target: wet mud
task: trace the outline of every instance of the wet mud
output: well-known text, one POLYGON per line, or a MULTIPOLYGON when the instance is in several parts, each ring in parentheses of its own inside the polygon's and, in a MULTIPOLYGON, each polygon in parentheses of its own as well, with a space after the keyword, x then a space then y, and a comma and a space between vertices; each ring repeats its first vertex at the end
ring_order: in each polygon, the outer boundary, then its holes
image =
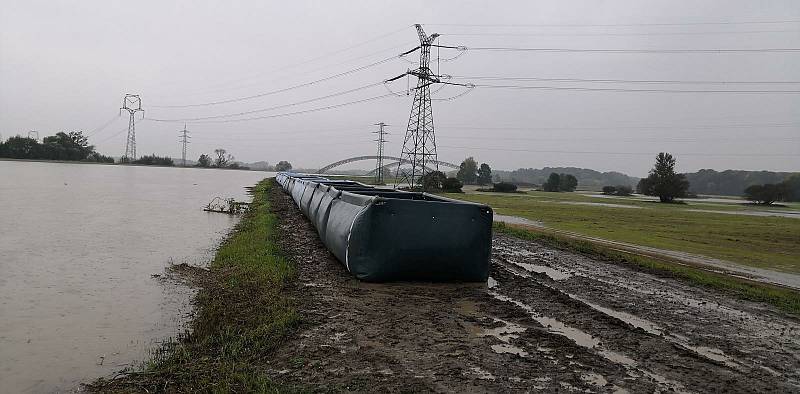
POLYGON ((347 391, 525 392, 534 390, 600 392, 800 392, 800 321, 764 304, 736 300, 717 292, 702 289, 680 282, 502 235, 494 236, 491 279, 485 284, 365 283, 355 280, 323 246, 312 227, 289 198, 277 188, 271 188, 273 209, 280 219, 281 246, 297 266, 298 281, 289 291, 304 321, 300 330, 279 348, 267 371, 276 381, 320 391, 347 391))

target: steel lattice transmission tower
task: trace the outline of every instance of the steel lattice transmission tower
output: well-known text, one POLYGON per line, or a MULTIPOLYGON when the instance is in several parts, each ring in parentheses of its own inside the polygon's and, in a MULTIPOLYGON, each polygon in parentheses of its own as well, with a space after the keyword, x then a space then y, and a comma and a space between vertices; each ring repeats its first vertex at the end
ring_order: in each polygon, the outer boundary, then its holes
POLYGON ((128 111, 130 115, 127 136, 125 153, 122 159, 122 162, 127 162, 133 161, 137 160, 135 133, 135 112, 145 112, 142 108, 141 98, 137 95, 130 94, 126 94, 123 100, 123 107, 119 109, 128 111))
POLYGON ((411 188, 419 186, 419 179, 426 174, 429 162, 438 172, 438 167, 430 91, 430 85, 441 82, 438 75, 433 74, 429 67, 430 59, 430 49, 433 42, 439 35, 435 34, 427 36, 420 24, 415 24, 420 42, 420 59, 418 68, 407 73, 416 76, 418 79, 411 111, 402 149, 401 158, 396 174, 395 187, 403 183, 408 183, 411 188), (411 164, 410 170, 401 171, 402 160, 408 160, 411 164))
POLYGON ((378 135, 378 138, 374 141, 378 142, 378 151, 376 163, 376 169, 375 180, 376 184, 384 184, 383 173, 383 166, 384 148, 384 144, 388 141, 384 138, 387 133, 384 129, 386 125, 383 121, 374 125, 379 126, 379 130, 372 132, 378 135))
POLYGON ((189 133, 187 129, 185 124, 183 130, 178 133, 180 133, 180 137, 179 142, 183 143, 182 144, 182 166, 186 168, 186 161, 187 145, 191 142, 187 140, 192 138, 188 136, 189 133))

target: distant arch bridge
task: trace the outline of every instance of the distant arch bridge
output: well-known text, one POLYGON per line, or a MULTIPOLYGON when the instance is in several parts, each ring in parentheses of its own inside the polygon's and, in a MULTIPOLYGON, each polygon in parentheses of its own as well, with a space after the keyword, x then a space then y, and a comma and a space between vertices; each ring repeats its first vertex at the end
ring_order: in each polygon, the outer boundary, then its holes
MULTIPOLYGON (((322 174, 333 168, 346 164, 358 161, 377 160, 379 156, 360 156, 344 159, 327 165, 317 170, 316 174, 322 174)), ((392 160, 396 162, 382 166, 385 168, 398 165, 398 163, 407 164, 412 164, 408 160, 397 157, 389 156, 383 156, 383 160, 392 160)), ((452 163, 441 161, 430 160, 429 162, 433 164, 437 164, 442 167, 447 167, 453 169, 460 169, 458 165, 452 163)), ((374 169, 371 173, 374 173, 374 169)))

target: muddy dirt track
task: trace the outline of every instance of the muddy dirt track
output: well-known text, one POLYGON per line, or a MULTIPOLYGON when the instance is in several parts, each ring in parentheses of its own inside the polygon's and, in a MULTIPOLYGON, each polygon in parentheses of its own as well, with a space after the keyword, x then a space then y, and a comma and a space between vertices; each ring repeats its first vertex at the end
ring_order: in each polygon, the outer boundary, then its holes
POLYGON ((277 351, 269 372, 279 382, 310 387, 320 391, 362 391, 515 392, 538 391, 641 392, 800 392, 800 321, 763 304, 742 301, 680 282, 502 235, 494 236, 491 280, 486 284, 372 284, 356 281, 320 242, 314 229, 278 186, 270 189, 273 209, 280 218, 283 246, 296 264, 299 278, 295 287, 289 289, 305 322, 300 331, 277 351))

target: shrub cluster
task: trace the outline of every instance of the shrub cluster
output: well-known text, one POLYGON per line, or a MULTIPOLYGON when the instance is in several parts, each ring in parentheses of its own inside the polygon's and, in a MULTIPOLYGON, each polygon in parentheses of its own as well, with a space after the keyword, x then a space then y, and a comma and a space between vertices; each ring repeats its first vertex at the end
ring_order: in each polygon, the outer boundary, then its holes
POLYGON ((623 185, 618 185, 616 186, 604 186, 602 189, 602 193, 605 195, 625 196, 629 196, 633 193, 633 189, 631 186, 623 185))

